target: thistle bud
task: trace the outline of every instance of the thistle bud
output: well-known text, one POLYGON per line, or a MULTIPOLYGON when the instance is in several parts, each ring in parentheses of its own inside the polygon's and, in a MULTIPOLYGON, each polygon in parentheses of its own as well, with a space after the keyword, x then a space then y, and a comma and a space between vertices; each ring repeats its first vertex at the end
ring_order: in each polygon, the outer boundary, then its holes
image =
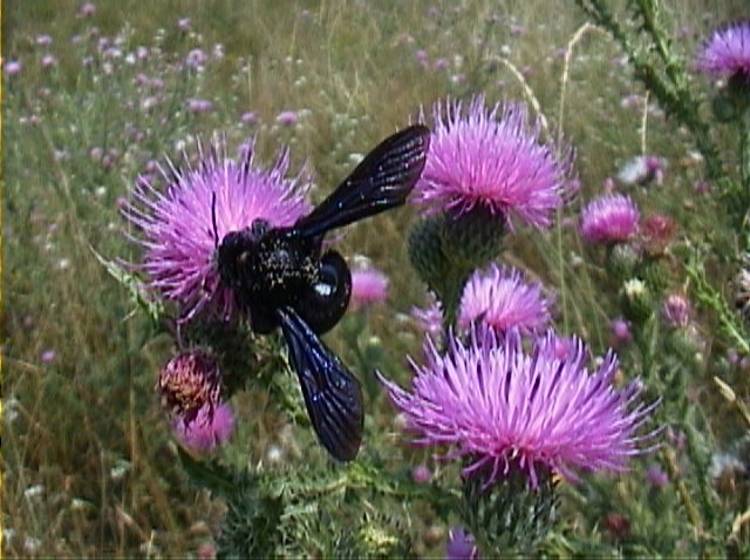
POLYGON ((641 323, 650 317, 653 311, 653 302, 651 292, 645 283, 636 277, 625 282, 622 289, 624 309, 627 318, 635 322, 641 323))
POLYGON ((418 222, 411 230, 408 240, 408 251, 411 262, 422 280, 430 286, 434 287, 440 285, 440 279, 447 269, 448 265, 442 246, 442 225, 443 217, 433 216, 418 222))
POLYGON ((504 550, 515 546, 522 550, 528 550, 547 533, 552 524, 556 512, 555 480, 549 471, 540 471, 539 485, 535 488, 531 488, 526 477, 520 472, 511 473, 507 478, 493 485, 488 489, 481 477, 466 477, 463 482, 464 504, 464 519, 480 543, 493 550, 504 550))
POLYGON ((608 263, 611 270, 617 278, 623 279, 632 276, 640 262, 641 256, 638 250, 630 244, 626 243, 613 245, 609 253, 608 263))
POLYGON ((450 259, 465 263, 469 263, 476 267, 481 267, 498 256, 501 251, 504 232, 503 222, 497 219, 488 208, 477 206, 454 217, 449 213, 444 217, 442 232, 443 249, 450 259))

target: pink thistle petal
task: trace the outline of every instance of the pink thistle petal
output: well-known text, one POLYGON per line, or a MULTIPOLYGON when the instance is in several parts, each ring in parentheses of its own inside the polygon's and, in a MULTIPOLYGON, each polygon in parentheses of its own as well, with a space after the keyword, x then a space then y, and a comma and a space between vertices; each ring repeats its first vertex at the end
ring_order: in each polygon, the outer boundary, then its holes
POLYGON ((550 226, 552 215, 576 189, 576 183, 571 176, 573 151, 540 143, 541 125, 539 119, 532 125, 528 125, 527 110, 523 104, 499 104, 487 109, 483 96, 474 97, 467 109, 459 102, 437 103, 434 107, 434 124, 430 150, 422 176, 415 188, 415 201, 426 206, 433 211, 452 209, 460 212, 467 211, 478 205, 484 206, 509 223, 513 216, 526 224, 541 228, 550 226))
POLYGON ((573 339, 571 350, 561 359, 543 349, 553 347, 555 335, 551 331, 526 352, 516 331, 498 338, 490 329, 474 330, 467 344, 451 336, 446 353, 441 354, 428 338, 424 365, 411 364, 415 371, 411 393, 378 375, 395 407, 406 417, 407 427, 417 435, 416 443, 422 445, 453 445, 452 456, 470 458, 474 462, 463 471, 466 476, 489 476, 488 484, 504 478, 514 466, 526 472, 530 486, 534 487, 538 468, 545 467, 573 479, 576 470, 626 470, 629 457, 645 452, 640 443, 656 435, 636 436, 636 431, 646 422, 657 403, 646 406, 637 403, 642 387, 637 381, 620 391, 611 384, 619 363, 611 350, 592 373, 586 368, 587 352, 581 340, 573 339))
POLYGON ((696 58, 696 68, 703 73, 715 77, 729 77, 737 75, 750 80, 750 20, 731 24, 715 30, 709 39, 704 42, 696 58))
POLYGON ((475 321, 479 321, 499 332, 504 332, 514 327, 526 333, 543 330, 551 320, 548 301, 544 297, 541 284, 525 282, 521 273, 516 269, 499 266, 493 263, 488 270, 475 272, 465 285, 459 308, 458 322, 459 328, 466 329, 475 321))
POLYGON ((626 241, 639 232, 640 213, 636 205, 629 196, 618 194, 602 196, 590 202, 581 213, 580 232, 586 241, 593 244, 605 244, 626 241))

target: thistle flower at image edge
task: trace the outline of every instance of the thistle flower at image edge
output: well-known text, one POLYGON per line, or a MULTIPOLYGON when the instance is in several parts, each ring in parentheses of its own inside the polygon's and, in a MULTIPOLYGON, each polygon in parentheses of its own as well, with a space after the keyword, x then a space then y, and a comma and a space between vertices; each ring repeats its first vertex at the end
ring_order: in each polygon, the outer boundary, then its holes
POLYGON ((741 21, 716 29, 712 34, 701 46, 696 58, 696 68, 703 73, 713 77, 720 77, 729 78, 738 77, 746 81, 750 81, 750 21, 741 21))
POLYGON ((626 470, 629 457, 646 452, 640 443, 655 438, 656 431, 639 437, 636 432, 649 418, 658 401, 648 405, 638 401, 643 387, 637 379, 619 391, 611 384, 618 369, 618 359, 611 350, 603 358, 598 368, 590 374, 585 364, 589 355, 580 339, 574 339, 574 349, 562 359, 547 351, 555 335, 551 332, 538 340, 531 351, 525 350, 516 331, 499 338, 491 329, 475 329, 466 343, 451 335, 446 353, 442 355, 428 338, 425 365, 411 364, 416 373, 410 393, 379 375, 394 405, 406 417, 407 429, 415 434, 416 445, 453 445, 447 457, 464 459, 464 477, 481 476, 489 486, 507 477, 514 471, 526 474, 530 488, 536 488, 542 472, 554 472, 575 481, 577 470, 626 470))
POLYGON ((432 212, 450 210, 457 214, 465 213, 477 207, 483 207, 509 225, 513 217, 526 224, 541 228, 550 227, 552 215, 577 189, 577 183, 571 176, 573 153, 570 149, 546 144, 541 141, 541 123, 538 119, 530 125, 526 107, 520 103, 500 103, 488 108, 482 96, 476 96, 467 106, 459 101, 438 102, 433 108, 434 123, 430 149, 423 173, 415 188, 414 200, 432 212))
POLYGON ((464 288, 459 307, 458 324, 460 328, 466 329, 476 320, 499 332, 504 332, 514 328, 526 333, 544 330, 551 320, 549 309, 550 305, 543 294, 541 284, 526 282, 518 269, 500 266, 494 263, 486 270, 476 271, 469 279, 464 288))
MULTIPOLYGON (((237 304, 231 289, 221 284, 215 257, 216 245, 228 232, 246 229, 257 219, 264 219, 275 227, 290 226, 310 209, 304 197, 307 185, 303 175, 288 178, 289 152, 283 149, 271 167, 265 169, 255 166, 254 141, 247 144, 241 158, 237 161, 227 157, 225 142, 215 138, 207 155, 199 144, 197 155, 199 160, 195 165, 186 163, 179 170, 169 161, 167 169, 161 169, 167 186, 164 190, 157 189, 150 180, 140 177, 132 193, 132 197, 122 211, 125 216, 141 233, 133 239, 145 249, 143 260, 137 267, 148 275, 148 286, 166 299, 178 303, 182 320, 186 321, 207 308, 226 320, 236 314, 237 304), (216 232, 213 225, 214 200, 215 204, 216 232)), ((182 154, 186 162, 189 155, 182 154)))

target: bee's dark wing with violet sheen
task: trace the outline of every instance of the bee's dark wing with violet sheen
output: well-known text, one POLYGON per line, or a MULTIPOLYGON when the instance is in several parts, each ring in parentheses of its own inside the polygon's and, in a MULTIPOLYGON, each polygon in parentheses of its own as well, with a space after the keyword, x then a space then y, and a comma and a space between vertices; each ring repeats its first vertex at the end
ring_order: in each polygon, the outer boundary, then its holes
POLYGON ((311 421, 319 440, 332 456, 341 461, 350 461, 356 456, 361 442, 364 419, 361 388, 359 382, 343 365, 293 309, 286 307, 278 310, 282 331, 288 345, 290 359, 299 377, 306 406, 311 421))
POLYGON ((430 130, 422 125, 413 125, 387 138, 371 151, 342 184, 309 214, 301 218, 293 228, 296 232, 306 237, 313 237, 403 204, 420 176, 424 167, 430 140, 430 130))

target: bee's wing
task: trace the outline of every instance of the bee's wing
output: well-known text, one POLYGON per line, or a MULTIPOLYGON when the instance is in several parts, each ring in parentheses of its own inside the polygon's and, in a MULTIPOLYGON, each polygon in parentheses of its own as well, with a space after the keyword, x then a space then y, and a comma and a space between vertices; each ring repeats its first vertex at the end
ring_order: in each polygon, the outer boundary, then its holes
POLYGON ((430 130, 422 125, 413 125, 387 138, 371 151, 342 184, 308 215, 303 217, 295 224, 294 229, 303 236, 313 237, 403 204, 422 173, 430 140, 430 130))
POLYGON ((283 333, 289 348, 289 356, 299 378, 308 414, 319 440, 332 456, 341 461, 349 461, 355 457, 361 443, 364 419, 361 388, 360 384, 293 309, 286 307, 278 311, 283 333))

